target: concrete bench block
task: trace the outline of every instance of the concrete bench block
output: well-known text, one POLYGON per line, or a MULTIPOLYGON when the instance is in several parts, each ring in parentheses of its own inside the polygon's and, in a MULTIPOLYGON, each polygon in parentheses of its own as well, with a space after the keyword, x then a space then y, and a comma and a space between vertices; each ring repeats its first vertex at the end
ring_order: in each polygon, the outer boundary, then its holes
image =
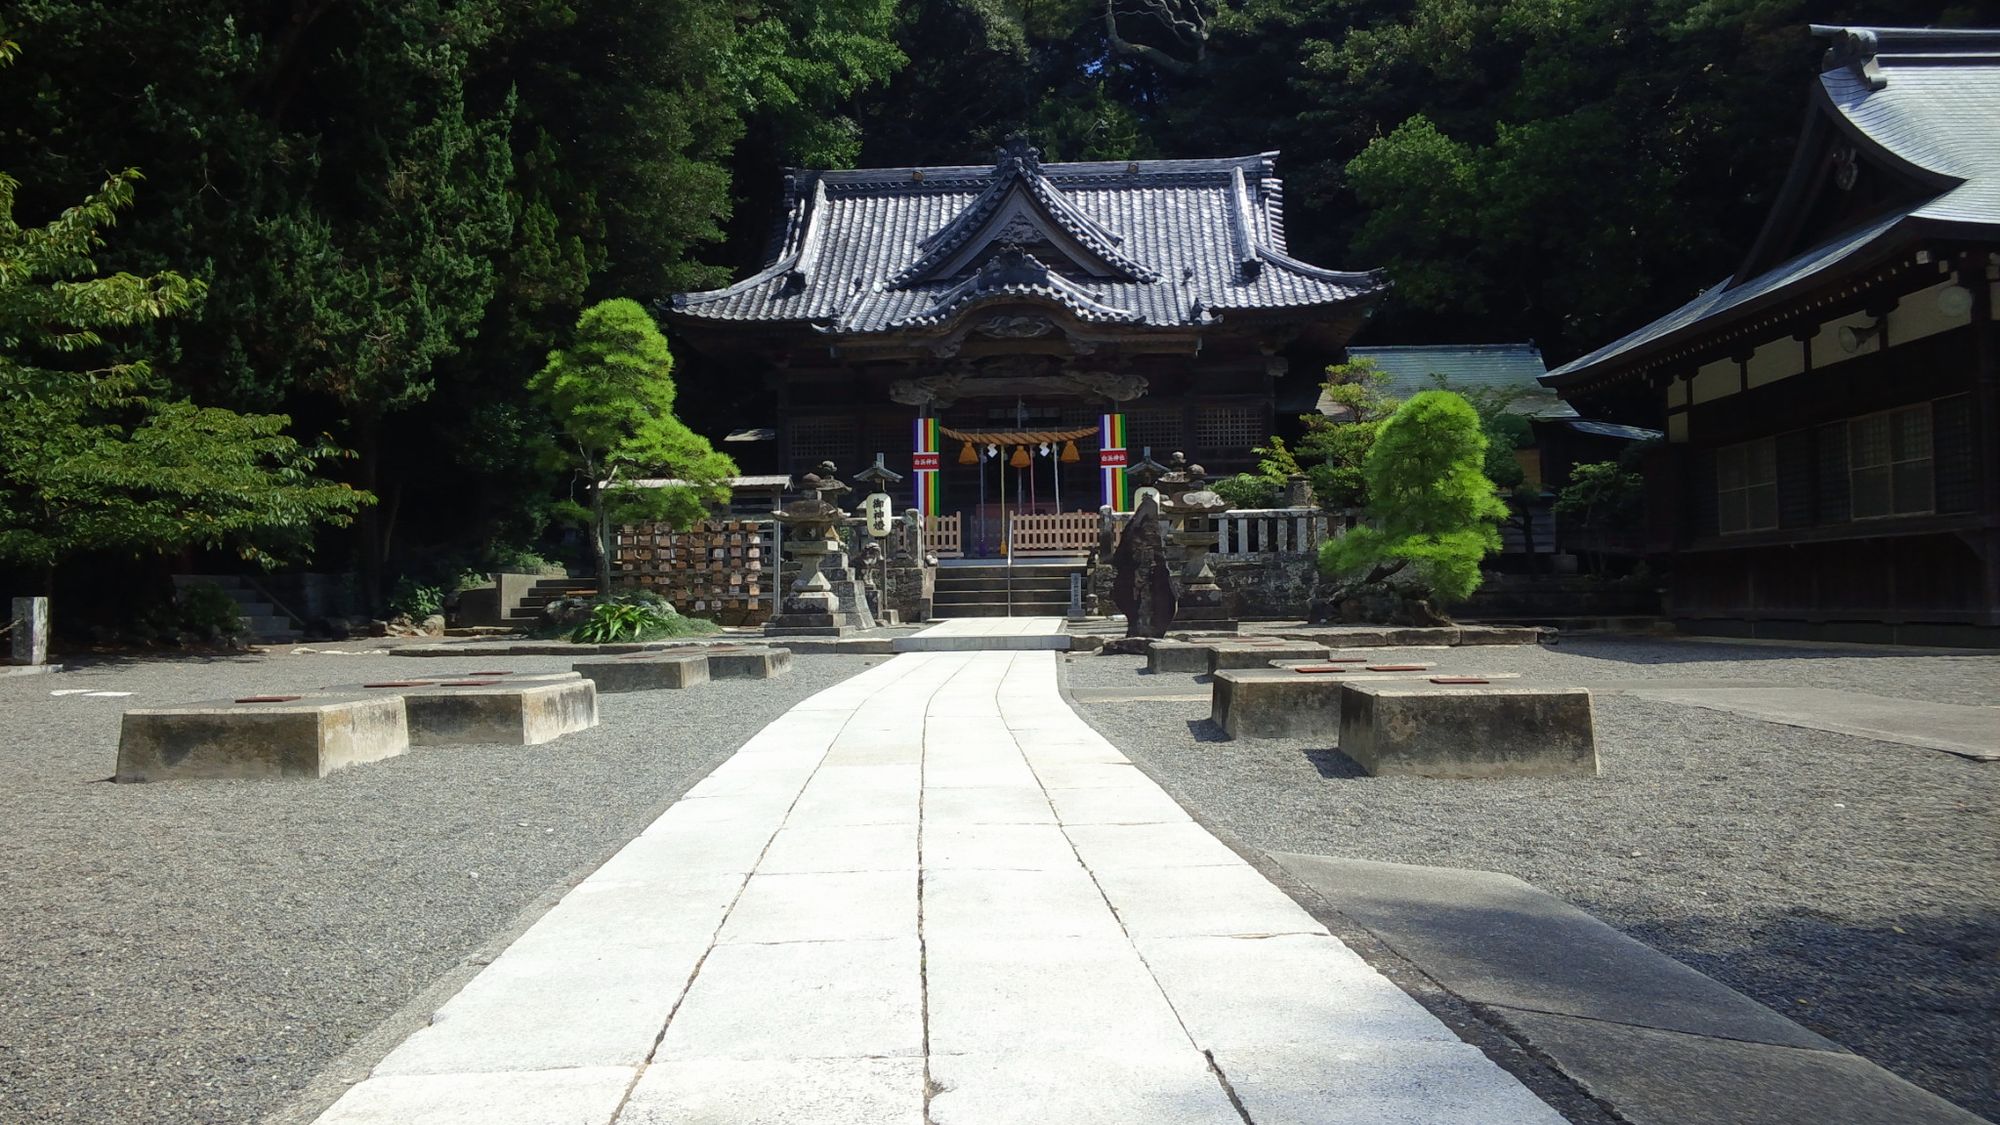
POLYGON ((1215 672, 1233 669, 1260 669, 1270 667, 1275 661, 1286 660, 1317 661, 1327 659, 1328 653, 1327 646, 1298 642, 1268 643, 1217 643, 1208 648, 1209 657, 1206 671, 1215 672))
POLYGON ((788 672, 792 662, 792 651, 781 647, 745 646, 712 646, 707 649, 708 673, 711 679, 725 679, 740 678, 765 679, 788 672))
POLYGON ((1205 673, 1209 671, 1209 651, 1206 645, 1164 640, 1155 640, 1148 651, 1148 670, 1153 673, 1205 673))
POLYGON ((1460 627, 1458 644, 1468 646, 1495 645, 1522 645, 1539 643, 1543 638, 1543 629, 1531 626, 1482 626, 1466 625, 1460 627))
POLYGON ((1464 778, 1595 776, 1599 773, 1590 692, 1581 688, 1548 688, 1513 685, 1467 686, 1406 683, 1362 683, 1349 679, 1342 684, 1339 749, 1371 775, 1464 778))
POLYGON ((573 665, 574 671, 594 683, 599 694, 668 689, 681 689, 708 683, 711 677, 708 658, 699 654, 644 654, 617 658, 582 661, 573 665))
MULTIPOLYGON (((1323 739, 1330 745, 1340 734, 1342 685, 1353 683, 1398 683, 1414 685, 1429 684, 1433 673, 1364 673, 1360 669, 1325 672, 1301 672, 1292 667, 1222 670, 1214 674, 1211 691, 1211 719, 1231 739, 1323 739)), ((1511 673, 1488 678, 1515 678, 1511 673)))
POLYGON ((436 686, 408 689, 404 696, 411 745, 534 745, 598 725, 595 684, 572 673, 558 673, 566 679, 511 678, 511 682, 444 681, 436 686))
POLYGON ((321 695, 275 696, 201 702, 175 707, 131 710, 123 714, 115 780, 122 782, 210 778, 275 777, 323 777, 337 768, 404 754, 411 744, 403 699, 395 694, 321 695))

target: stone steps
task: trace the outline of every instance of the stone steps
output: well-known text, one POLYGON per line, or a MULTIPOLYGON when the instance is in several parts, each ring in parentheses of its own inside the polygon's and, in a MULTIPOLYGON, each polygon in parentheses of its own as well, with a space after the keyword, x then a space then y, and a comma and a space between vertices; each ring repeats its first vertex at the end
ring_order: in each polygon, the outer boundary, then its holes
POLYGON ((248 636, 254 643, 271 644, 293 643, 303 638, 303 633, 295 627, 291 618, 281 613, 274 604, 262 598, 240 575, 172 575, 173 583, 177 591, 191 585, 203 583, 215 585, 236 602, 248 636))
POLYGON ((1066 616, 1069 606, 1071 575, 1082 568, 1073 565, 1042 563, 1007 565, 1003 563, 940 567, 936 574, 933 594, 932 617, 942 619, 981 617, 1066 616))

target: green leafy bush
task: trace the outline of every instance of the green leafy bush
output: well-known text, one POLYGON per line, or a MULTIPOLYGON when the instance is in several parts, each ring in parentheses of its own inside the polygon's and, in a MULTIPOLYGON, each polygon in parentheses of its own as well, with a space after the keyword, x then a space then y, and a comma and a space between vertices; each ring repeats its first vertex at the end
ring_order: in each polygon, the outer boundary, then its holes
POLYGON ((180 588, 171 599, 157 603, 140 616, 134 639, 152 643, 220 643, 234 640, 247 632, 240 605, 216 584, 203 582, 189 584, 180 588))
POLYGON ((590 644, 656 640, 671 637, 706 635, 718 631, 714 622, 680 615, 667 600, 653 590, 638 589, 602 596, 592 605, 588 616, 568 634, 572 642, 590 644))
POLYGON ((444 603, 444 592, 437 586, 422 582, 405 575, 398 580, 391 593, 387 609, 392 617, 407 617, 413 621, 421 621, 425 618, 440 613, 444 603))
POLYGON ((637 639, 648 625, 657 620, 655 613, 650 607, 633 603, 620 604, 608 603, 595 606, 587 619, 572 632, 571 639, 577 643, 604 643, 637 639))
POLYGON ((1258 474, 1240 473, 1214 482, 1209 486, 1216 494, 1229 503, 1232 509, 1261 509, 1277 507, 1282 497, 1282 488, 1278 483, 1258 474))

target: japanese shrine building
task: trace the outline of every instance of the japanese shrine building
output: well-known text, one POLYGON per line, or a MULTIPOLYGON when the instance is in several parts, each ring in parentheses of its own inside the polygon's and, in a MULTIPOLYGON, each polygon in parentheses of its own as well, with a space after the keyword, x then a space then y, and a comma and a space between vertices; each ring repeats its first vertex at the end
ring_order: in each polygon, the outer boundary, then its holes
POLYGON ((2000 337, 1993 318, 2000 280, 2000 31, 1815 27, 1830 43, 1790 171, 1760 234, 1732 276, 1666 316, 1547 375, 1543 380, 1586 414, 1664 429, 1669 441, 1648 470, 1649 549, 1669 567, 1670 612, 1691 631, 1781 637, 2000 644, 2000 337))
POLYGON ((1005 511, 1093 512, 1103 503, 1127 507, 1122 465, 1149 446, 1159 459, 1179 449, 1217 475, 1251 467, 1253 447, 1272 433, 1274 396, 1289 377, 1314 385, 1388 287, 1380 272, 1337 272, 1302 263, 1287 254, 1282 191, 1273 154, 1220 159, 1044 164, 1026 141, 1014 139, 992 165, 793 172, 786 181, 784 219, 763 270, 725 289, 676 295, 661 308, 670 327, 690 345, 769 386, 781 467, 797 474, 826 459, 851 472, 881 453, 927 516, 965 518, 967 553, 991 553, 1005 511), (974 524, 988 528, 982 552, 974 524))

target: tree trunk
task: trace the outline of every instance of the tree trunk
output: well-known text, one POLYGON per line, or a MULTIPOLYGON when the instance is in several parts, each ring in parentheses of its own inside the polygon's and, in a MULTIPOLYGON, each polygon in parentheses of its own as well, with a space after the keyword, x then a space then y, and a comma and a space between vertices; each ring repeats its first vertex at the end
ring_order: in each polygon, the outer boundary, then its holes
POLYGON ((377 501, 363 506, 357 516, 359 591, 363 606, 369 615, 379 615, 383 607, 383 580, 384 558, 378 486, 380 471, 380 418, 372 413, 357 413, 353 421, 359 476, 359 487, 377 501))
POLYGON ((602 489, 594 485, 591 489, 591 536, 599 594, 609 594, 611 582, 610 550, 608 516, 603 497, 602 489))

